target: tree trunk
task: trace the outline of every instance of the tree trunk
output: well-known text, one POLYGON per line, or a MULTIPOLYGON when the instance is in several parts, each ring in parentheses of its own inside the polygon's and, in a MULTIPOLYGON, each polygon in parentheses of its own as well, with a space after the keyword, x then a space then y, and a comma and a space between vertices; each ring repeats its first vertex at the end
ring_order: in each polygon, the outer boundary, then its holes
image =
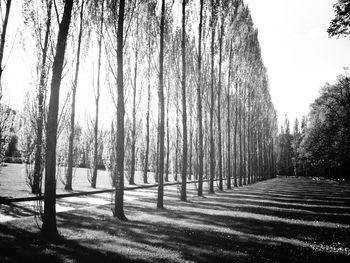
POLYGON ((167 138, 167 145, 166 150, 167 148, 166 157, 166 164, 165 181, 168 182, 169 180, 169 163, 170 147, 170 143, 169 126, 169 107, 170 89, 170 79, 168 76, 167 99, 167 118, 166 122, 167 138))
POLYGON ((239 108, 239 141, 240 141, 239 145, 240 159, 239 176, 239 186, 242 186, 242 182, 243 166, 243 154, 242 147, 243 143, 242 130, 242 110, 243 104, 242 106, 242 101, 240 101, 239 108))
POLYGON ((46 72, 46 63, 48 47, 48 43, 50 32, 51 20, 52 0, 49 0, 47 4, 47 16, 45 36, 43 48, 42 53, 42 59, 40 77, 39 87, 38 94, 38 107, 37 128, 36 149, 35 158, 34 171, 34 175, 32 189, 32 194, 41 194, 42 180, 43 165, 42 154, 42 146, 43 142, 42 138, 43 132, 44 99, 45 83, 47 77, 46 72))
POLYGON ((11 5, 11 0, 7 0, 6 5, 5 18, 3 21, 3 22, 0 44, 0 102, 2 98, 2 74, 3 70, 2 63, 4 52, 6 36, 7 27, 8 23, 9 16, 11 5))
POLYGON ((237 144, 237 135, 238 117, 238 84, 236 80, 235 87, 235 95, 236 99, 235 100, 235 116, 234 133, 234 137, 233 141, 234 145, 234 187, 236 187, 238 186, 237 179, 237 170, 238 172, 237 165, 237 155, 238 151, 237 144))
POLYGON ((201 47, 202 39, 203 7, 203 0, 200 0, 200 8, 199 27, 198 34, 199 38, 198 45, 198 72, 197 95, 197 101, 198 123, 198 196, 202 196, 203 194, 203 160, 204 156, 203 147, 203 138, 202 115, 202 103, 201 78, 201 74, 202 74, 201 70, 202 54, 201 56, 202 49, 201 47))
POLYGON ((73 4, 73 0, 65 0, 64 11, 61 23, 60 22, 55 55, 52 70, 51 92, 50 96, 48 117, 47 124, 47 136, 46 141, 47 145, 46 152, 45 175, 45 188, 44 211, 42 230, 42 233, 50 239, 54 239, 58 237, 58 233, 56 223, 56 154, 57 132, 57 125, 59 102, 59 92, 62 76, 64 58, 65 54, 66 44, 71 18, 71 13, 73 4))
POLYGON ((73 167, 73 154, 74 142, 75 120, 75 107, 76 93, 78 82, 79 71, 80 63, 80 59, 81 45, 83 26, 83 18, 84 0, 82 0, 82 2, 80 12, 80 26, 78 40, 77 58, 76 65, 75 75, 72 92, 71 116, 69 143, 68 156, 68 164, 67 175, 66 179, 65 190, 72 190, 73 167))
POLYGON ((123 34, 124 16, 125 0, 120 0, 119 5, 118 23, 117 38, 117 90, 118 94, 117 107, 117 137, 116 154, 117 176, 115 199, 115 203, 114 216, 121 220, 126 220, 124 212, 123 202, 124 194, 124 117, 125 113, 124 100, 123 70, 123 34))
POLYGON ((229 60, 228 75, 227 94, 227 189, 231 189, 231 131, 230 112, 230 106, 231 108, 230 101, 231 75, 232 55, 232 43, 230 43, 229 60))
POLYGON ((99 114, 99 110, 100 88, 100 79, 101 59, 102 39, 103 35, 104 13, 104 0, 102 0, 101 6, 101 10, 100 29, 98 43, 98 61, 97 82, 97 90, 95 100, 95 107, 96 111, 95 116, 94 137, 94 152, 93 169, 93 173, 91 183, 91 187, 96 188, 97 177, 98 165, 98 130, 99 114))
MULTIPOLYGON (((151 38, 150 33, 151 29, 151 25, 149 23, 148 28, 149 32, 148 33, 148 63, 147 76, 148 80, 147 97, 147 102, 146 123, 146 150, 144 164, 143 183, 148 183, 147 173, 148 173, 149 153, 150 132, 150 126, 149 128, 150 118, 150 105, 151 95, 150 91, 151 71, 151 38)), ((148 21, 150 18, 150 14, 148 9, 147 15, 148 21)))
POLYGON ((212 10, 211 19, 211 28, 212 32, 211 41, 211 89, 210 122, 210 178, 209 189, 209 193, 214 193, 214 188, 215 166, 215 155, 214 134, 214 82, 214 42, 215 34, 214 15, 215 11, 214 10, 214 0, 211 0, 211 6, 212 10))
POLYGON ((185 23, 186 16, 185 18, 185 11, 186 1, 184 0, 182 2, 182 40, 181 44, 182 48, 182 111, 183 141, 182 145, 183 149, 182 167, 181 194, 181 198, 179 198, 183 201, 186 201, 186 192, 187 170, 187 120, 186 97, 186 48, 185 44, 186 40, 185 23))
POLYGON ((162 0, 161 12, 160 33, 160 42, 159 65, 159 79, 158 96, 159 100, 158 102, 159 118, 158 125, 159 147, 159 178, 158 189, 157 208, 162 210, 164 206, 163 203, 164 193, 163 184, 164 162, 164 107, 163 74, 164 49, 164 38, 165 16, 165 0, 162 0))
POLYGON ((224 27, 222 22, 221 25, 219 40, 219 72, 218 89, 217 94, 218 94, 217 98, 218 100, 217 104, 218 109, 217 114, 218 136, 218 158, 219 178, 219 190, 222 191, 223 189, 223 178, 222 151, 221 122, 221 86, 222 56, 222 44, 224 33, 224 27))
POLYGON ((138 60, 138 40, 139 20, 139 12, 137 12, 136 23, 137 23, 136 28, 136 38, 135 57, 134 78, 133 100, 132 119, 133 117, 132 132, 132 136, 131 157, 131 170, 129 182, 130 185, 134 185, 135 183, 134 179, 135 175, 135 162, 136 136, 136 102, 137 80, 138 60))

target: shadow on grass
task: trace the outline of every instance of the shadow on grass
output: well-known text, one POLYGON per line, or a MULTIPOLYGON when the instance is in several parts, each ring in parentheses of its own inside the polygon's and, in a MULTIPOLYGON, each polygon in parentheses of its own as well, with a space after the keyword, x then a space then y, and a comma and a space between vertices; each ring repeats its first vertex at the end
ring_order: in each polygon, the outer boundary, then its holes
POLYGON ((57 243, 47 243, 37 232, 34 227, 28 228, 28 222, 17 222, 4 226, 0 225, 1 244, 0 245, 1 257, 13 261, 47 261, 54 262, 67 261, 90 262, 123 262, 127 261, 168 262, 184 262, 188 261, 203 262, 350 262, 349 221, 348 188, 325 182, 286 178, 262 182, 255 185, 209 195, 204 198, 195 196, 195 189, 188 190, 191 197, 188 202, 179 202, 177 189, 167 189, 164 203, 166 210, 156 210, 156 197, 151 190, 147 196, 128 201, 125 205, 125 211, 129 221, 123 222, 111 217, 111 205, 105 205, 83 210, 77 210, 58 214, 58 227, 64 239, 57 243))

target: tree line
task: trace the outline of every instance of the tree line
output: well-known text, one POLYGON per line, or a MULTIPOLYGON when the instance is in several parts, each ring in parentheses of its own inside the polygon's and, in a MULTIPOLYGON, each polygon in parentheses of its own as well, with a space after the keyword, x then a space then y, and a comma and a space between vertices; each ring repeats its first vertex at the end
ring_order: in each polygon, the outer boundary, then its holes
POLYGON ((24 1, 22 13, 26 32, 35 36, 36 56, 36 98, 28 99, 26 114, 22 114, 17 136, 22 153, 33 167, 29 174, 32 193, 38 194, 42 193, 42 181, 44 177, 44 211, 42 232, 49 237, 57 237, 55 202, 56 178, 61 166, 66 167, 64 181, 66 191, 73 189, 72 180, 74 168, 83 157, 91 170, 90 177, 91 186, 96 188, 97 170, 101 163, 110 173, 115 188, 114 215, 124 221, 123 196, 125 175, 130 184, 135 184, 135 171, 142 171, 144 184, 148 182, 149 170, 153 170, 158 183, 157 208, 164 208, 164 181, 168 181, 171 173, 174 180, 181 181, 180 199, 186 201, 186 182, 193 179, 198 180, 198 196, 203 195, 203 179, 209 179, 209 193, 215 193, 214 180, 218 180, 218 189, 237 187, 276 176, 277 115, 271 100, 267 72, 262 59, 257 30, 254 26, 249 9, 242 0, 152 1, 69 0, 63 1, 43 0, 39 1, 24 1), (87 127, 77 123, 75 118, 76 90, 83 87, 79 85, 81 63, 90 63, 91 56, 97 61, 94 72, 94 83, 92 88, 95 100, 95 116, 89 118, 87 127), (108 130, 101 130, 99 111, 101 92, 109 93, 116 116, 108 130), (71 87, 65 97, 60 94, 65 86, 71 87))
POLYGON ((350 80, 347 69, 345 74, 338 76, 336 83, 332 85, 328 83, 323 86, 320 90, 320 94, 311 105, 309 115, 302 118, 300 128, 298 119, 295 120, 292 133, 290 132, 289 121, 287 117, 278 137, 278 156, 277 165, 278 173, 287 175, 304 176, 314 176, 340 180, 349 180, 350 168, 349 162, 350 154, 350 80))

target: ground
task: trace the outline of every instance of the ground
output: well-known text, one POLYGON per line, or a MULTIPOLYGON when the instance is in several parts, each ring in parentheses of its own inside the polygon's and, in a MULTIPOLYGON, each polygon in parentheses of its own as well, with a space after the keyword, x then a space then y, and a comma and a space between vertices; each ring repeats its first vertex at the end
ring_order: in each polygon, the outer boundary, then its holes
POLYGON ((9 216, 0 223, 0 262, 350 262, 350 185, 321 179, 280 177, 273 179, 209 195, 206 184, 205 197, 196 197, 196 184, 189 185, 189 199, 186 203, 179 200, 179 187, 168 185, 165 189, 165 210, 156 210, 156 188, 136 190, 126 192, 125 211, 128 221, 122 222, 113 217, 110 204, 111 196, 107 194, 94 196, 60 200, 59 207, 64 208, 57 214, 58 228, 62 238, 56 242, 49 242, 42 237, 28 205, 19 203, 14 206, 1 205, 0 214, 9 216))

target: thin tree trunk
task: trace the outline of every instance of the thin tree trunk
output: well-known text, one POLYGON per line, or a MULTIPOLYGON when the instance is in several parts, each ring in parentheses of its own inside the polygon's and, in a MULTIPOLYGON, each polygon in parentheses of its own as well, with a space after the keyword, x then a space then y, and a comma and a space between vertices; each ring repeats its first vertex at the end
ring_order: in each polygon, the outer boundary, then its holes
POLYGON ((68 156, 68 164, 67 175, 66 179, 65 190, 72 190, 73 167, 73 154, 74 142, 75 120, 75 109, 76 93, 78 82, 79 71, 80 63, 80 59, 81 45, 83 26, 83 16, 84 4, 84 0, 82 0, 80 12, 80 25, 78 38, 78 42, 77 57, 75 75, 72 92, 71 116, 69 143, 68 156))
POLYGON ((0 102, 2 98, 2 76, 3 68, 2 64, 4 52, 6 36, 7 27, 8 23, 9 16, 11 5, 11 0, 7 0, 6 5, 5 18, 3 22, 0 44, 0 102))
POLYGON ((158 94, 159 102, 158 100, 159 120, 158 132, 159 138, 159 178, 158 189, 157 208, 162 210, 164 206, 163 201, 164 195, 163 184, 164 162, 164 107, 163 74, 164 50, 164 38, 165 16, 165 0, 162 0, 161 12, 160 33, 160 42, 159 65, 159 83, 158 94))
POLYGON ((234 155, 234 187, 236 187, 238 186, 237 181, 237 170, 238 172, 237 165, 237 155, 238 151, 237 144, 237 135, 238 117, 238 84, 236 80, 235 87, 235 95, 236 99, 235 100, 235 115, 234 134, 234 155))
POLYGON ((150 88, 151 84, 150 85, 151 77, 151 39, 150 32, 148 32, 148 74, 147 78, 148 76, 147 101, 146 124, 146 146, 145 161, 144 166, 143 181, 144 183, 148 183, 147 173, 148 171, 149 154, 150 128, 150 110, 151 92, 150 88))
POLYGON ((99 114, 99 110, 100 88, 100 78, 101 72, 100 74, 101 66, 101 61, 102 39, 103 35, 104 13, 104 0, 102 0, 101 6, 101 10, 100 29, 98 43, 98 59, 97 84, 97 88, 95 100, 95 116, 94 137, 94 154, 93 169, 93 173, 91 183, 92 188, 96 188, 97 177, 98 165, 98 132, 99 114))
POLYGON ((46 140, 47 146, 46 151, 45 178, 44 213, 43 218, 42 233, 49 238, 54 239, 58 237, 58 234, 56 222, 56 154, 57 132, 57 125, 59 102, 59 91, 62 77, 63 65, 66 47, 66 43, 71 19, 71 13, 73 4, 73 0, 66 0, 65 2, 62 20, 59 26, 59 29, 56 48, 52 71, 51 92, 49 104, 49 108, 47 124, 47 136, 46 140))
POLYGON ((239 110, 239 117, 240 121, 239 122, 239 136, 240 144, 239 142, 240 159, 239 176, 239 186, 242 186, 242 182, 243 164, 243 154, 242 147, 243 143, 242 128, 242 110, 243 104, 242 106, 242 101, 240 101, 239 110))
POLYGON ((246 143, 246 105, 246 95, 247 87, 245 87, 244 90, 242 110, 243 110, 242 114, 243 118, 243 185, 246 185, 247 183, 247 176, 246 157, 247 152, 246 143))
POLYGON ((131 185, 135 184, 134 178, 135 176, 135 159, 136 139, 136 101, 137 81, 138 61, 138 39, 139 19, 139 15, 137 11, 136 24, 137 22, 136 31, 136 38, 135 57, 134 78, 133 100, 132 119, 133 117, 132 132, 132 136, 131 157, 131 172, 129 182, 131 185))
POLYGON ((179 111, 178 98, 178 94, 176 90, 176 139, 175 156, 175 173, 174 180, 177 181, 178 179, 178 157, 179 139, 179 111))
POLYGON ((201 70, 202 54, 201 56, 202 49, 201 45, 202 41, 202 37, 203 9, 203 0, 200 0, 200 8, 199 27, 198 34, 199 38, 198 49, 198 74, 197 93, 197 97, 198 131, 198 196, 202 196, 203 194, 203 160, 204 156, 203 147, 203 138, 202 115, 202 103, 201 78, 201 74, 202 74, 201 70))
POLYGON ((115 203, 114 216, 122 220, 126 220, 124 212, 123 202, 124 196, 124 117, 125 113, 124 100, 123 70, 123 32, 124 16, 125 0, 120 0, 119 3, 118 26, 117 35, 117 90, 118 94, 117 107, 117 137, 116 154, 117 176, 115 199, 115 203))
POLYGON ((214 193, 214 188, 215 166, 215 155, 214 134, 214 82, 214 40, 215 36, 214 15, 214 0, 211 0, 212 15, 211 20, 211 26, 212 30, 211 43, 211 96, 210 117, 210 178, 209 189, 209 193, 214 193))
POLYGON ((185 36, 186 38, 185 25, 185 18, 186 20, 185 13, 186 1, 182 1, 182 40, 181 44, 182 48, 182 113, 183 141, 182 145, 183 149, 182 162, 182 171, 181 198, 179 198, 183 201, 186 201, 187 197, 186 196, 186 192, 187 170, 187 120, 186 97, 186 48, 185 43, 186 41, 185 36))
POLYGON ((41 193, 42 181, 43 162, 42 157, 42 146, 43 142, 42 138, 43 132, 44 99, 45 83, 47 77, 46 72, 46 63, 48 47, 48 43, 50 32, 51 20, 52 0, 47 1, 47 16, 45 36, 43 48, 40 78, 39 84, 38 97, 38 109, 37 128, 36 151, 35 155, 34 174, 32 189, 32 194, 37 194, 41 193))
POLYGON ((231 189, 231 131, 230 112, 230 106, 231 108, 230 101, 230 96, 231 80, 231 76, 232 56, 232 43, 230 43, 229 60, 228 75, 227 94, 227 189, 231 189))
POLYGON ((218 136, 218 158, 219 178, 219 190, 223 191, 223 170, 222 159, 223 159, 222 155, 222 151, 221 122, 221 81, 222 61, 222 44, 224 33, 224 27, 222 22, 221 25, 219 40, 219 72, 218 89, 217 94, 218 94, 217 98, 218 100, 217 104, 218 109, 217 114, 218 136))
POLYGON ((169 107, 170 89, 170 79, 168 76, 167 98, 167 117, 166 121, 167 139, 167 145, 166 160, 166 164, 165 181, 168 182, 169 180, 169 163, 170 147, 170 143, 169 126, 169 107))
POLYGON ((248 184, 251 184, 251 144, 250 140, 251 136, 250 135, 251 131, 250 127, 251 125, 250 120, 251 122, 251 94, 249 91, 248 96, 248 107, 247 112, 248 116, 247 133, 247 145, 248 155, 247 162, 248 166, 247 181, 248 184))

